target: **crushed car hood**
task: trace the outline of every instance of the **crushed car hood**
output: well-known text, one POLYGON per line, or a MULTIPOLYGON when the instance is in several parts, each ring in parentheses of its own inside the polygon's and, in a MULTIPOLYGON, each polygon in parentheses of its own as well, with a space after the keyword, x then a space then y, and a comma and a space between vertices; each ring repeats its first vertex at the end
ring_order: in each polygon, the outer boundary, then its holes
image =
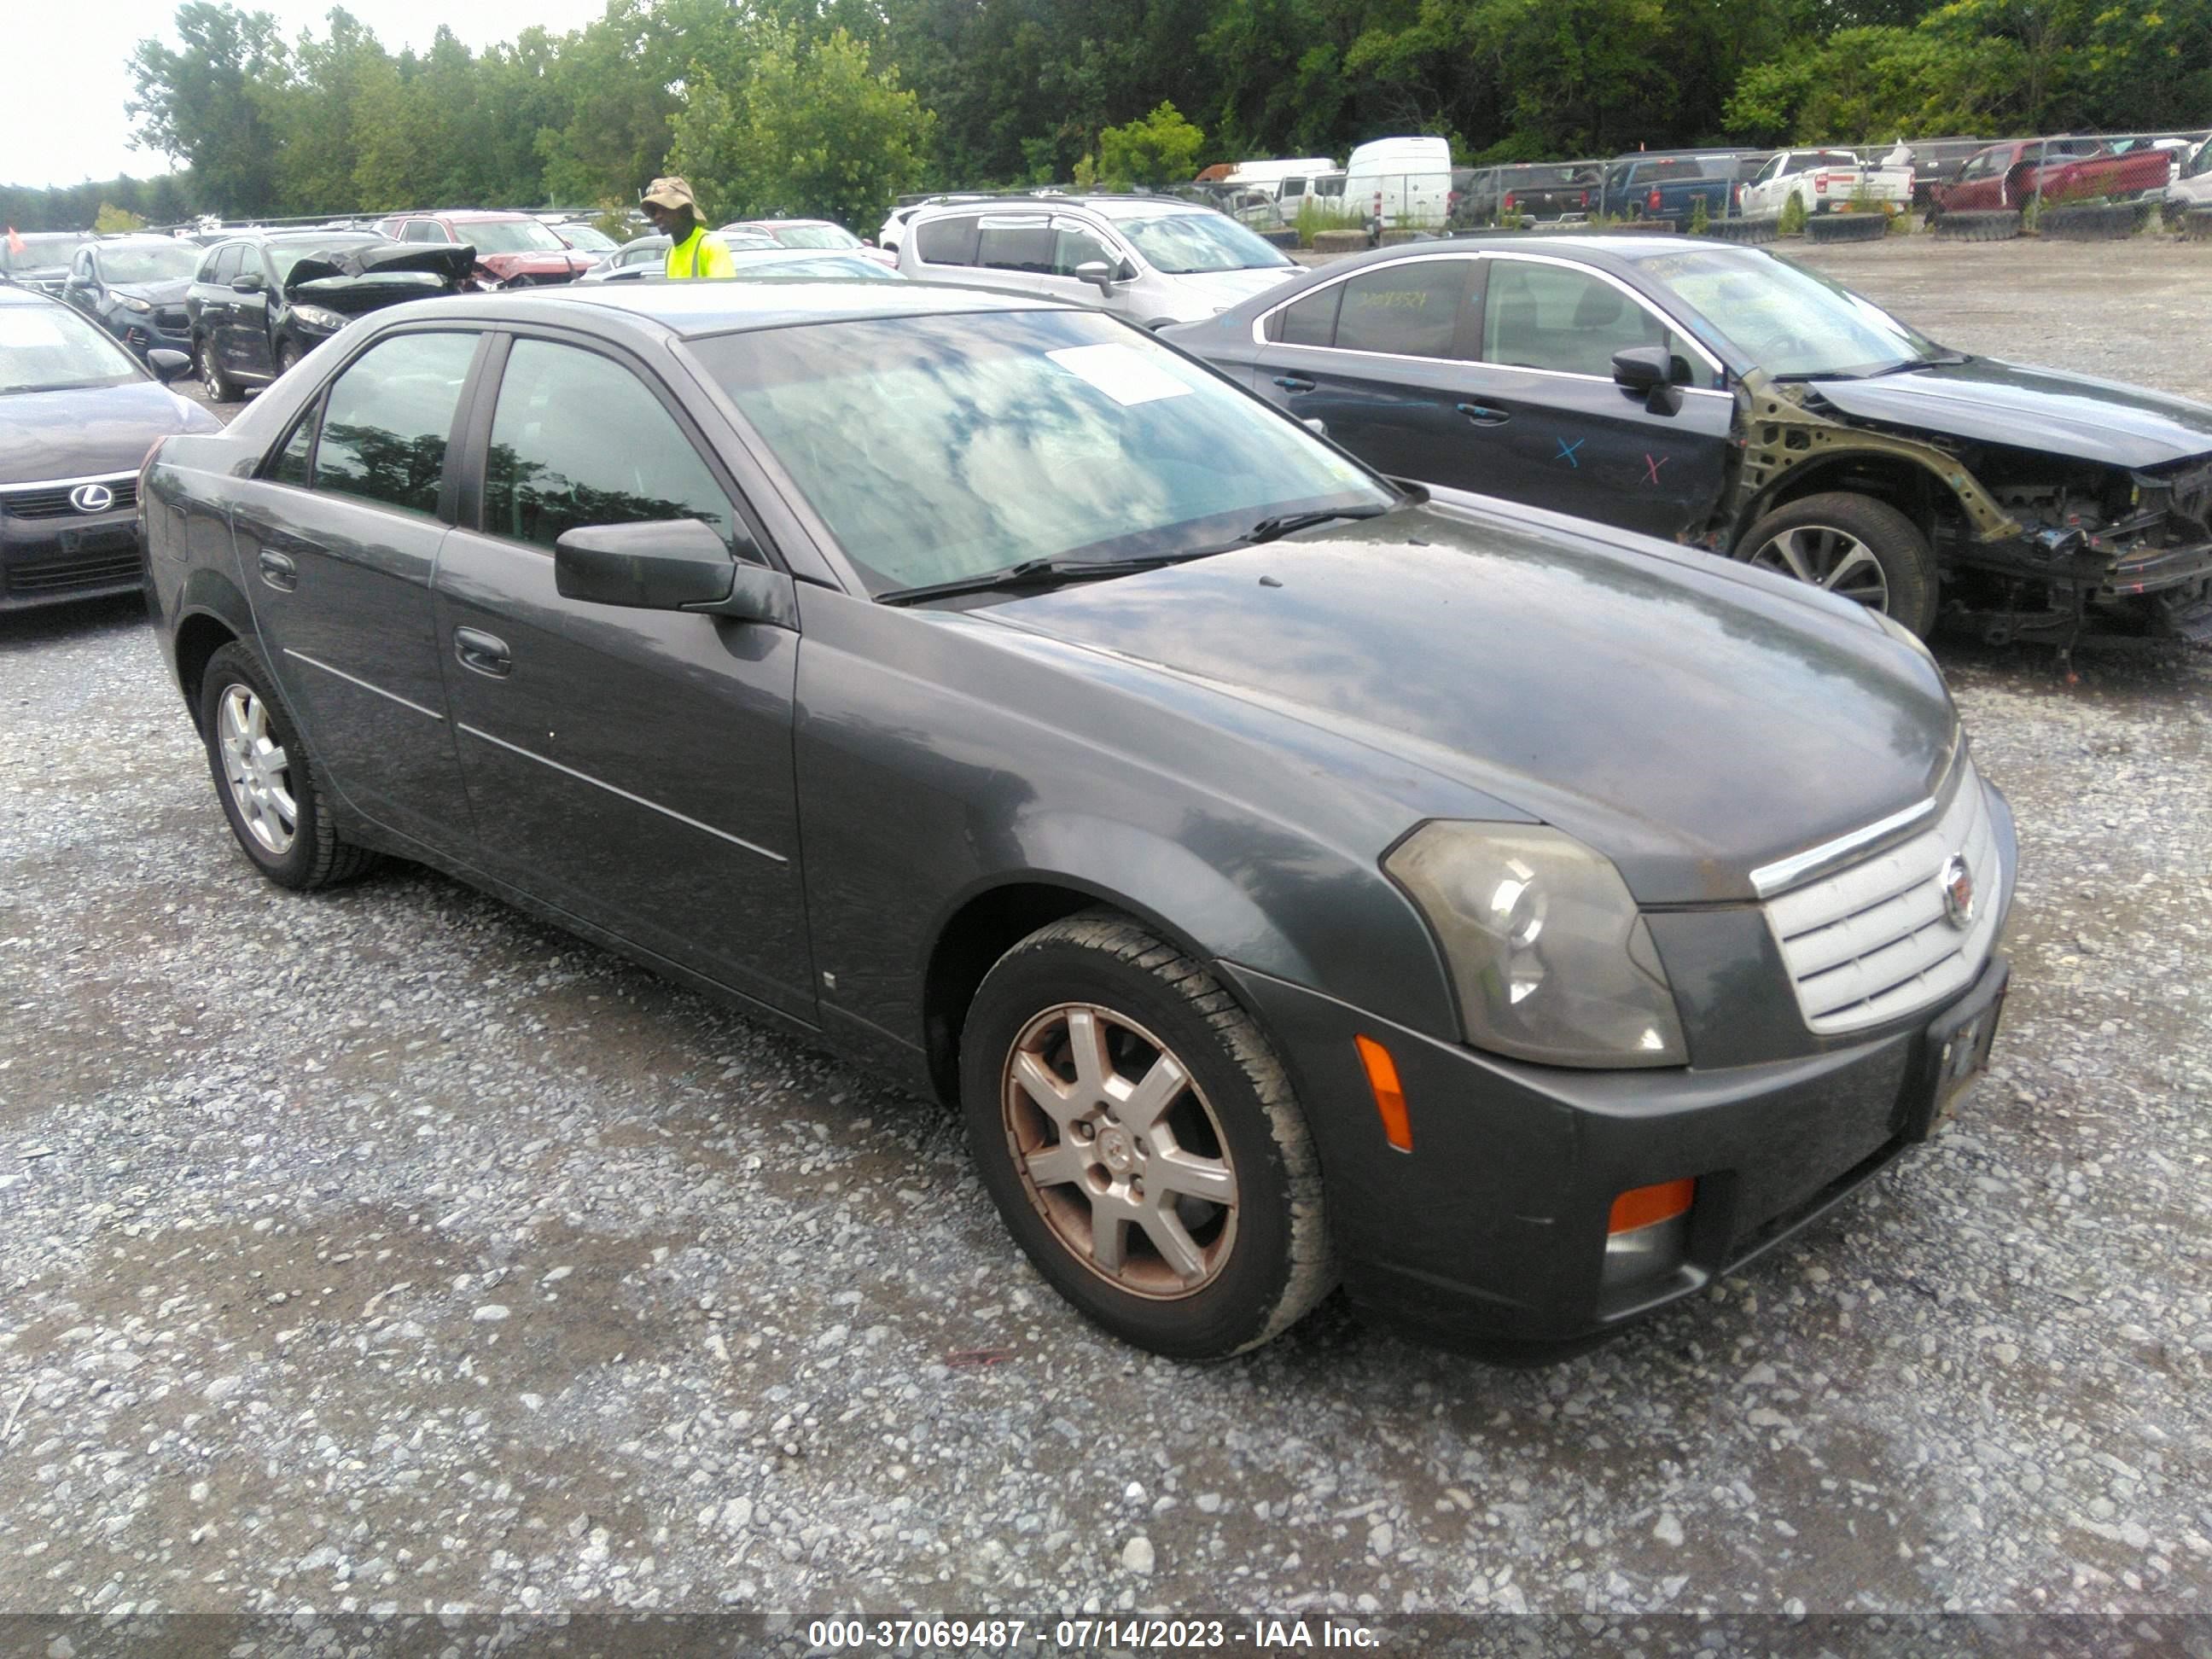
POLYGON ((595 262, 595 256, 564 252, 532 252, 474 254, 474 262, 505 281, 521 276, 564 276, 579 274, 595 262))
POLYGON ((2131 386, 1977 357, 1961 364, 1944 364, 1861 380, 1825 380, 1811 383, 1817 399, 1854 419, 2136 468, 2153 467, 2212 453, 2212 406, 2131 386))
POLYGON ((1955 714, 1936 666, 1850 605, 1729 562, 1637 538, 1630 548, 1565 529, 1531 530, 1503 511, 1425 507, 1132 576, 1058 589, 970 614, 1158 668, 1221 695, 1273 711, 1447 777, 1566 830, 1612 858, 1641 902, 1697 903, 1753 898, 1749 872, 1919 803, 1942 779, 1958 738, 1955 714))
POLYGON ((285 292, 295 299, 352 316, 404 301, 452 290, 474 270, 476 252, 466 245, 393 244, 388 246, 348 245, 310 254, 295 264, 285 292))
POLYGON ((135 471, 156 439, 187 429, 194 406, 149 380, 103 387, 0 395, 0 485, 135 471))
POLYGON ((191 283, 191 279, 188 277, 164 282, 111 284, 111 291, 116 294, 142 299, 155 306, 174 306, 183 304, 191 283))

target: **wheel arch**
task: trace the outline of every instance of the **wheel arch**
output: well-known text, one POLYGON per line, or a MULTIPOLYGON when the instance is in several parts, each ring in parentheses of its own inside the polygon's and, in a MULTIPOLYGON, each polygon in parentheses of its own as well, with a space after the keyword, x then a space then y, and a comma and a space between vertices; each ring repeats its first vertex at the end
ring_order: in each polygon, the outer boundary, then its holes
POLYGON ((1208 964, 1231 958, 1300 984, 1321 982, 1305 953, 1242 888, 1188 849, 1122 825, 1091 824, 1091 859, 1060 860, 988 877, 949 902, 930 933, 921 970, 921 1030, 927 1068, 934 1091, 948 1105, 958 1103, 959 1049, 968 1011, 985 976, 1006 951, 1036 929, 1087 908, 1109 908, 1126 915, 1194 960, 1208 964), (1109 883, 1082 872, 1084 866, 1114 869, 1123 878, 1109 883))
POLYGON ((234 587, 213 571, 201 569, 191 573, 180 599, 173 634, 177 682, 196 728, 199 727, 201 685, 207 662, 224 644, 254 639, 255 633, 246 602, 234 587))
POLYGON ((1900 455, 1869 450, 1836 453, 1790 469, 1744 505, 1732 527, 1729 543, 1733 551, 1759 521, 1771 513, 1810 495, 1836 492, 1863 495, 1891 506, 1907 516, 1933 547, 1937 523, 1957 497, 1925 465, 1900 455))

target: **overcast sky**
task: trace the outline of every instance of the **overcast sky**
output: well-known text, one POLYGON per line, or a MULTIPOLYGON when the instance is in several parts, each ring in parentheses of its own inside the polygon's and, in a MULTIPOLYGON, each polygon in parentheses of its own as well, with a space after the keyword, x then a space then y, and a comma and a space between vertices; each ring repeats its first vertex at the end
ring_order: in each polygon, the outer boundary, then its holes
MULTIPOLYGON (((157 35, 174 46, 174 0, 0 0, 7 14, 0 38, 0 183, 39 186, 109 179, 125 172, 141 179, 172 170, 172 163, 154 151, 129 148, 131 125, 122 106, 134 90, 125 64, 139 40, 157 35)), ((473 49, 513 39, 535 23, 556 34, 579 27, 603 11, 605 0, 471 0, 464 7, 448 0, 351 0, 346 9, 376 33, 387 49, 426 48, 442 21, 473 49)), ((331 0, 246 0, 240 9, 270 11, 289 43, 305 27, 323 35, 331 0)))

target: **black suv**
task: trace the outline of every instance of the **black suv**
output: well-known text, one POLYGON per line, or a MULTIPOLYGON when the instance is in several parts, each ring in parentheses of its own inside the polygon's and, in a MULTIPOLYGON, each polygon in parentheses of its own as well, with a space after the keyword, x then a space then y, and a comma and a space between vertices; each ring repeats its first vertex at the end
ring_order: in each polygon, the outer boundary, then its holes
POLYGON ((270 382, 358 314, 398 302, 456 290, 475 259, 471 248, 407 245, 374 233, 319 230, 246 233, 211 246, 203 255, 185 300, 190 345, 197 372, 211 401, 234 401, 245 387, 270 382))

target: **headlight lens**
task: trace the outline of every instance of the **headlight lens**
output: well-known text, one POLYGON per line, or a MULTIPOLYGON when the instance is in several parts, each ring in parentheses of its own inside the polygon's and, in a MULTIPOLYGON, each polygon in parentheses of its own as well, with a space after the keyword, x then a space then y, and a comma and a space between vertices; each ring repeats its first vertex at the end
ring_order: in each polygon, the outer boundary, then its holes
POLYGON ((333 332, 345 326, 349 319, 345 314, 323 307, 305 304, 293 307, 292 313, 299 321, 310 327, 333 332))
POLYGON ((1619 873, 1610 861, 1559 830, 1540 826, 1437 822, 1425 825, 1392 853, 1384 866, 1422 908, 1443 944, 1469 1041, 1482 1049, 1548 1064, 1597 1067, 1676 1066, 1686 1063, 1686 1050, 1670 988, 1646 925, 1619 873))
POLYGON ((117 293, 112 295, 117 303, 125 308, 134 313, 150 313, 154 308, 150 302, 140 297, 117 293))

